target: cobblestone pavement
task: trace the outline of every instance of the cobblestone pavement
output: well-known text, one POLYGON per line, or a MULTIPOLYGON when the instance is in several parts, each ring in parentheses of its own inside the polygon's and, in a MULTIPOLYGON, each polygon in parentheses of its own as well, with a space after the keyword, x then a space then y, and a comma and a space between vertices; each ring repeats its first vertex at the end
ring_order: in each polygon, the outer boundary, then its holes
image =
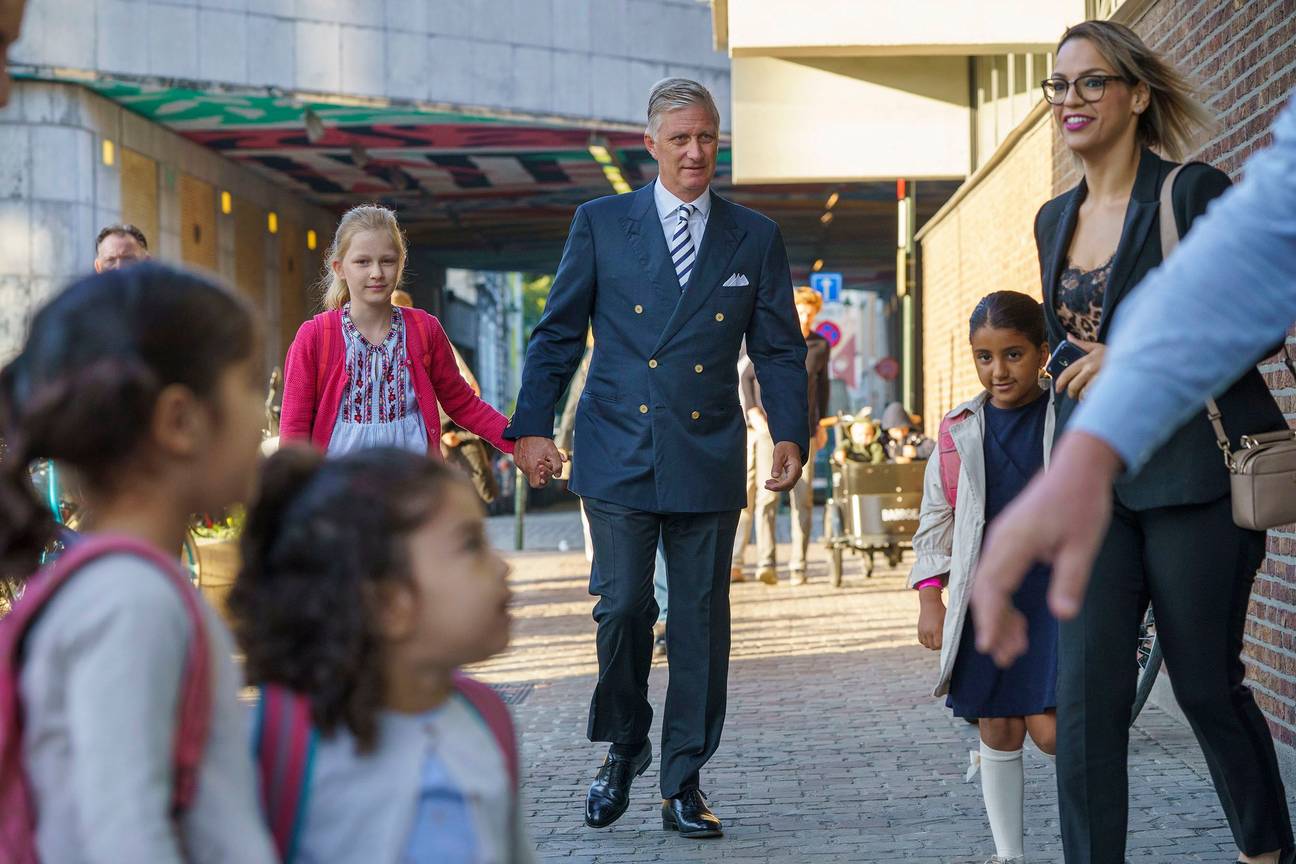
MULTIPOLYGON (((582 826, 583 795, 606 749, 585 739, 586 713, 597 670, 591 609, 578 515, 568 512, 528 516, 528 538, 555 548, 565 538, 571 551, 510 553, 516 597, 515 633, 511 650, 474 671, 520 700, 514 709, 522 735, 526 813, 541 862, 732 862, 982 862, 994 852, 976 783, 963 782, 976 732, 928 696, 935 672, 933 655, 915 644, 916 601, 899 571, 883 569, 868 581, 849 563, 845 588, 830 588, 822 550, 812 546, 809 586, 773 588, 750 582, 733 586, 733 644, 727 724, 719 751, 703 775, 703 786, 727 830, 721 841, 687 841, 661 830, 656 765, 635 783, 630 810, 612 828, 595 831, 582 826)), ((1236 853, 1202 759, 1188 730, 1156 708, 1147 709, 1132 734, 1129 857, 1134 862, 1234 861, 1236 853)), ((1053 766, 1027 745, 1027 850, 1031 862, 1060 862, 1053 766)), ((664 661, 654 663, 649 694, 655 708, 654 751, 660 740, 660 712, 668 673, 664 661)), ((512 547, 512 518, 491 519, 491 534, 505 550, 512 547)))

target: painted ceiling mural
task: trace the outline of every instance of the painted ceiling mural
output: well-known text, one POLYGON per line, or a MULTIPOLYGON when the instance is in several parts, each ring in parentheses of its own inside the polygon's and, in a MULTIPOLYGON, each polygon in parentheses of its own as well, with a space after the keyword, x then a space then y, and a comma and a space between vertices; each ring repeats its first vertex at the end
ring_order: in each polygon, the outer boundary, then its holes
MULTIPOLYGON (((614 191, 606 169, 589 148, 604 147, 627 184, 637 189, 657 175, 640 133, 542 122, 534 119, 356 103, 306 102, 284 96, 225 93, 102 80, 87 84, 102 95, 338 212, 360 201, 377 201, 397 208, 410 239, 449 265, 487 269, 552 270, 556 265, 573 212, 580 203, 614 191)), ((843 271, 856 284, 893 281, 895 205, 893 183, 792 186, 731 186, 730 150, 722 145, 715 184, 718 191, 777 220, 783 231, 795 275, 802 277, 816 258, 824 258, 826 269, 843 271), (839 193, 831 225, 821 221, 827 197, 839 193)), ((957 183, 919 184, 920 222, 946 199, 957 183)))

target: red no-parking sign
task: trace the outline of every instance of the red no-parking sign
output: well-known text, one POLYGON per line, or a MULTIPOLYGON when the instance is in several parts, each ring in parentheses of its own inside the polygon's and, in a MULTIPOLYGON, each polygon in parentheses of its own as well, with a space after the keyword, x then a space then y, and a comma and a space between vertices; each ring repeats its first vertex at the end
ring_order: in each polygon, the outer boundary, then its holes
POLYGON ((841 340, 842 336, 841 328, 835 323, 831 321, 822 321, 815 328, 815 332, 824 337, 828 342, 831 348, 835 348, 841 340))

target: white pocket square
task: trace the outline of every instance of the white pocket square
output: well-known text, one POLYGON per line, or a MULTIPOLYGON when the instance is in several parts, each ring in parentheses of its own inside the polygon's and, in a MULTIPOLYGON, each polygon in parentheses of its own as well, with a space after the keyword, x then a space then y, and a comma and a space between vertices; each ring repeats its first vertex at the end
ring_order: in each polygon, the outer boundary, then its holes
POLYGON ((749 281, 746 276, 740 273, 736 273, 723 283, 722 287, 740 287, 749 285, 749 281))

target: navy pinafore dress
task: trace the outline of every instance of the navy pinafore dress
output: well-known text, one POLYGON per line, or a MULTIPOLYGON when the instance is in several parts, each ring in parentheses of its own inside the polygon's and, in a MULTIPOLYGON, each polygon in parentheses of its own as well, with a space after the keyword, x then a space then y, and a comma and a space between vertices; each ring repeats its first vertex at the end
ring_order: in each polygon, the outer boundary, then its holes
MULTIPOLYGON (((1030 716, 1056 707, 1058 624, 1046 605, 1050 568, 1038 564, 1030 569, 1013 599, 1016 607, 1027 619, 1029 648, 1009 669, 999 669, 989 656, 977 652, 973 618, 969 615, 963 629, 946 702, 956 716, 968 718, 1030 716)), ((1043 466, 1044 436, 1049 400, 1045 393, 1028 405, 1011 409, 1000 409, 987 402, 985 406, 985 432, 983 446, 986 470, 986 524, 992 523, 1043 466)))

